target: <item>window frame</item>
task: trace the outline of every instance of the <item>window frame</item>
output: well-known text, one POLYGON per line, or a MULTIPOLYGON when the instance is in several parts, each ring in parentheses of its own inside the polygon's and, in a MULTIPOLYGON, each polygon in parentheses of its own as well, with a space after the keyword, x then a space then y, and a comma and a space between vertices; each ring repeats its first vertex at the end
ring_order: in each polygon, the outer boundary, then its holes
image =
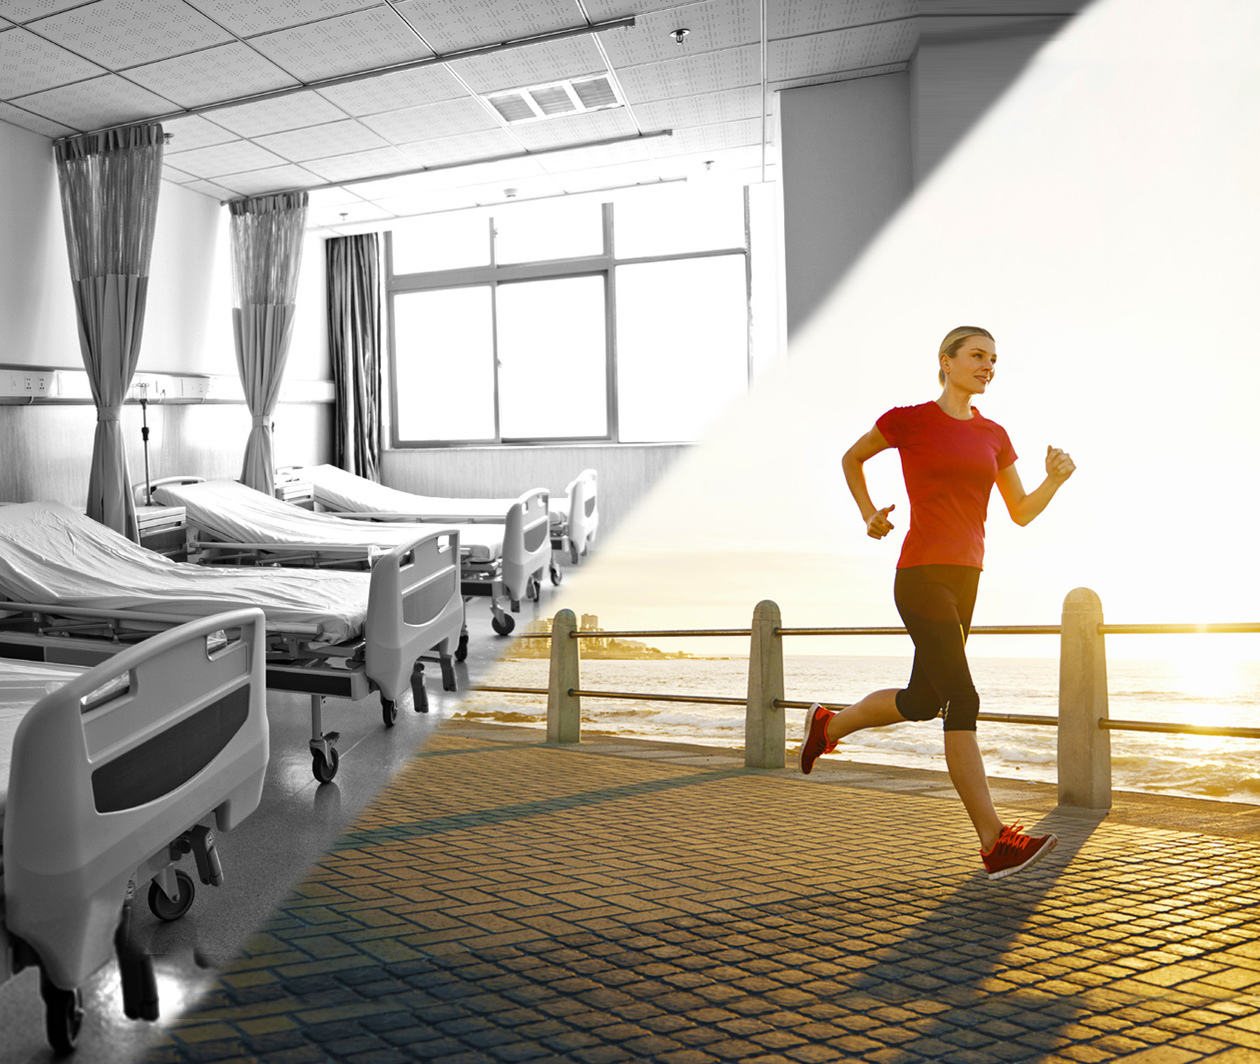
POLYGON ((395 450, 596 445, 645 447, 672 446, 697 442, 688 440, 623 443, 620 438, 617 386, 618 376, 616 274, 618 266, 741 255, 744 259, 746 326, 744 359, 746 378, 751 387, 753 375, 752 318, 753 314, 749 194, 746 186, 742 190, 744 245, 658 255, 618 258, 615 250, 614 203, 601 204, 604 252, 591 256, 506 264, 497 264, 493 214, 487 216, 491 249, 489 265, 396 275, 393 268, 393 231, 385 232, 385 311, 387 383, 389 395, 389 449, 395 450), (603 275, 605 304, 605 393, 607 433, 599 436, 504 437, 501 433, 497 296, 499 284, 603 275), (493 401, 496 436, 492 439, 418 440, 400 438, 398 427, 397 339, 395 325, 394 300, 399 294, 482 286, 490 288, 491 330, 495 368, 493 401))

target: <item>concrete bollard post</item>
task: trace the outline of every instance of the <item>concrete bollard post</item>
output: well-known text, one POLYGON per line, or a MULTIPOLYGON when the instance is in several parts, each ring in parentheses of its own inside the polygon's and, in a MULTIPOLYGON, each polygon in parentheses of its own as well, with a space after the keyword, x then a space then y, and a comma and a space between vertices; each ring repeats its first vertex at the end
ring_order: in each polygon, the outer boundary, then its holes
POLYGON ((1103 619, 1101 602, 1096 593, 1087 588, 1076 588, 1066 596, 1062 616, 1059 689, 1058 751, 1057 756, 1059 805, 1108 810, 1111 805, 1111 776, 1110 733, 1098 723, 1108 718, 1108 696, 1104 636, 1098 631, 1103 619))
POLYGON ((549 683, 547 710, 547 742, 552 743, 576 743, 580 741, 580 698, 568 692, 580 689, 579 666, 579 640, 570 635, 577 629, 576 617, 572 610, 562 609, 554 616, 551 632, 549 683))
POLYGON ((786 765, 784 708, 775 705, 775 700, 784 698, 782 638, 774 633, 781 624, 780 609, 774 601, 764 600, 756 606, 752 621, 745 731, 745 766, 751 768, 782 768, 786 765))

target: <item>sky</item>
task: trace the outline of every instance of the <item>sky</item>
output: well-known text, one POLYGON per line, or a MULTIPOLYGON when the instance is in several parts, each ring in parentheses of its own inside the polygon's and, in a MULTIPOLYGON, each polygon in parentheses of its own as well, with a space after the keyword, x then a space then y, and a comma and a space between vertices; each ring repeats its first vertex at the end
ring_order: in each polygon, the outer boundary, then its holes
MULTIPOLYGON (((838 468, 842 452, 887 408, 936 398, 936 347, 946 330, 963 322, 984 325, 996 336, 999 373, 976 407, 1008 428, 1028 491, 1042 481, 1047 444, 1068 450, 1078 471, 1032 526, 1015 527, 995 491, 989 512, 986 560, 975 624, 1057 623, 1066 593, 1081 585, 1098 592, 1108 622, 1260 621, 1255 458, 1260 452, 1260 357, 1256 337, 1260 277, 1260 64, 1260 5, 1250 0, 1102 0, 1069 23, 905 204, 749 395, 725 411, 703 443, 684 457, 548 603, 598 615, 608 628, 741 627, 761 598, 779 602, 785 625, 897 625, 890 587, 909 511, 894 450, 866 465, 875 504, 894 504, 895 532, 881 542, 869 539, 838 468)), ((1194 652, 1209 636, 1112 639, 1108 653, 1139 657, 1194 652)), ((1054 654, 1054 642, 1019 637, 976 639, 973 655, 1054 654)), ((801 640, 792 652, 899 653, 888 641, 801 640)), ((1227 637, 1238 652, 1255 656, 1259 636, 1227 637)))

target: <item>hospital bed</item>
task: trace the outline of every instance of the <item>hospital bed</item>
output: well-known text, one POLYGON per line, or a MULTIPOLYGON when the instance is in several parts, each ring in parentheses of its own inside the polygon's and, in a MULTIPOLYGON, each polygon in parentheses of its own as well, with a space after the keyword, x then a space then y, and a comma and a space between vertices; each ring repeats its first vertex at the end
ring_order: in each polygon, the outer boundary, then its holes
MULTIPOLYGON (((511 499, 446 497, 426 496, 388 487, 328 464, 305 467, 286 467, 280 474, 311 484, 316 506, 331 512, 407 520, 468 522, 473 523, 502 521, 504 512, 514 503, 511 499)), ((574 565, 585 554, 598 528, 597 479, 595 469, 585 469, 568 484, 564 498, 549 497, 549 535, 553 549, 568 549, 574 565)), ((553 584, 560 584, 560 569, 551 563, 550 573, 553 584)))
MULTIPOLYGON (((378 519, 348 520, 349 515, 313 512, 229 480, 205 480, 190 476, 158 478, 150 484, 153 497, 164 506, 183 506, 189 530, 196 536, 189 544, 190 556, 211 563, 244 561, 350 567, 370 565, 376 553, 435 525, 378 519)), ((521 598, 538 599, 541 573, 549 561, 547 492, 538 489, 491 511, 499 520, 457 524, 461 551, 461 587, 465 593, 491 595, 492 628, 500 635, 509 634, 515 622, 502 608, 505 598, 513 612, 519 611, 521 598)), ((462 660, 466 652, 466 639, 461 638, 456 660, 462 660)))
POLYGON ((175 867, 183 854, 193 852, 201 882, 218 886, 223 880, 213 832, 229 830, 257 808, 269 753, 265 700, 263 613, 255 608, 218 613, 167 630, 117 653, 93 667, 6 659, 0 661, 0 811, 3 845, 0 866, 0 983, 27 967, 39 967, 48 1041, 59 1054, 73 1049, 83 1015, 80 987, 117 953, 127 1017, 156 1020, 158 1003, 150 959, 133 942, 129 927, 136 890, 147 882, 149 907, 162 920, 175 920, 190 908, 195 890, 191 876, 175 867))
POLYGON ((228 608, 257 605, 266 615, 267 687, 310 694, 312 772, 319 782, 331 781, 338 769, 337 732, 323 730, 322 709, 329 695, 358 700, 377 690, 386 727, 395 724, 398 701, 411 689, 416 711, 428 709, 421 656, 437 649, 445 690, 456 689, 452 653, 464 624, 464 605, 459 586, 459 534, 438 528, 410 537, 379 556, 370 573, 316 569, 213 567, 174 561, 142 547, 69 507, 53 503, 0 504, 0 598, 0 612, 0 656, 92 663, 157 631, 228 608), (91 614, 104 609, 121 614, 106 624, 91 614))

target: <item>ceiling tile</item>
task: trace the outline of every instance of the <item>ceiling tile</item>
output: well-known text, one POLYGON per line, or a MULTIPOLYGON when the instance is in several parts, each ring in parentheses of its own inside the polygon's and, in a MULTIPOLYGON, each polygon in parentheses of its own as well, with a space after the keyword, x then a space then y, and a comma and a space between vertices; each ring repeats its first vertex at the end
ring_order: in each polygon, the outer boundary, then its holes
POLYGON ((509 2, 502 0, 462 0, 458 4, 445 0, 404 0, 395 6, 437 53, 443 54, 470 47, 496 43, 516 38, 583 25, 577 4, 570 0, 536 0, 509 2))
MULTIPOLYGON (((658 0, 585 0, 585 7, 592 21, 603 21, 627 15, 639 16, 665 6, 658 0)), ((687 3, 677 3, 673 6, 691 8, 696 4, 689 2, 687 3)))
POLYGON ((346 116, 341 110, 313 90, 309 90, 262 101, 224 108, 217 108, 209 113, 215 122, 245 137, 250 137, 340 120, 346 116))
POLYGON ((377 7, 296 28, 283 30, 253 38, 249 43, 303 83, 429 56, 431 52, 423 46, 411 28, 390 7, 377 7))
POLYGON ((333 16, 381 5, 381 0, 191 0, 202 12, 235 34, 245 37, 311 22, 333 16))
POLYGON ((296 85, 295 80, 241 42, 228 44, 130 69, 125 73, 128 78, 186 107, 194 107, 222 100, 296 85))
POLYGON ((833 72, 806 77, 785 79, 770 82, 768 87, 776 94, 782 90, 822 84, 834 84, 843 81, 902 72, 907 69, 907 63, 902 61, 893 63, 868 67, 856 72, 838 73, 833 72))
POLYGON ((348 225, 363 222, 385 220, 394 217, 393 213, 374 204, 360 201, 336 206, 323 206, 312 209, 308 208, 306 223, 308 228, 321 228, 345 224, 348 225))
POLYGON ((0 0, 0 15, 14 22, 22 22, 49 15, 67 8, 81 6, 84 0, 0 0))
POLYGON ((295 161, 304 161, 388 146, 386 140, 354 119, 344 119, 340 121, 256 137, 254 142, 286 158, 295 161))
POLYGON ((619 71, 619 78, 629 101, 635 105, 673 97, 694 95, 760 84, 761 78, 759 45, 749 45, 717 52, 687 56, 668 61, 641 65, 619 71))
POLYGON ((465 98, 405 109, 365 118, 363 123, 391 142, 397 144, 445 137, 476 130, 500 128, 498 121, 488 113, 485 107, 473 99, 465 98))
MULTIPOLYGON (((761 144, 762 132, 761 121, 753 119, 677 131, 672 137, 658 139, 654 142, 658 147, 659 157, 665 157, 761 144)), ((772 132, 767 125, 767 133, 772 132)))
POLYGON ((231 35, 181 0, 97 0, 91 3, 30 23, 30 27, 43 36, 72 50, 82 56, 112 69, 158 60, 230 40, 231 35))
POLYGON ((387 112, 414 105, 437 102, 466 96, 466 90, 442 64, 435 64, 320 89, 320 93, 347 113, 358 116, 387 112))
POLYGON ((647 162, 656 157, 654 142, 657 138, 644 137, 636 139, 601 145, 595 145, 539 155, 537 160, 544 169, 554 174, 560 174, 579 169, 596 169, 628 163, 647 162))
POLYGON ((183 184, 196 179, 195 175, 189 174, 174 167, 164 161, 161 175, 163 180, 167 180, 177 184, 183 184))
POLYGON ((0 103, 0 120, 7 123, 50 138, 56 138, 72 134, 76 131, 69 127, 4 103, 0 103))
MULTIPOLYGON (((767 0, 767 36, 771 40, 807 35, 843 27, 899 19, 911 20, 921 5, 920 0, 850 0, 842 5, 829 0, 767 0)), ((969 10, 977 10, 980 5, 972 2, 969 10)))
POLYGON ((415 165, 396 148, 392 147, 312 161, 306 167, 327 181, 343 181, 409 169, 415 165))
POLYGON ((606 64, 589 36, 533 44, 489 55, 451 62, 451 69, 461 76, 475 92, 481 93, 551 82, 579 75, 606 73, 606 64))
POLYGON ((354 197, 361 200, 375 201, 383 199, 420 195, 434 188, 432 174, 418 173, 372 181, 360 182, 353 186, 354 197))
POLYGON ((754 117, 760 114, 762 96, 760 86, 749 86, 718 93, 704 94, 639 105, 635 112, 644 128, 655 129, 669 128, 676 129, 754 117))
POLYGON ((286 160, 250 142, 242 140, 234 140, 226 143, 168 154, 171 164, 201 178, 215 178, 225 174, 232 174, 284 164, 286 160))
POLYGON ((172 154, 235 140, 234 134, 224 129, 213 122, 199 116, 187 116, 162 121, 163 132, 171 135, 172 139, 168 145, 165 154, 169 158, 172 154))
POLYGON ((106 73, 102 68, 42 39, 27 30, 14 28, 0 33, 0 98, 6 99, 25 95, 52 87, 86 79, 106 73))
POLYGON ((171 102, 112 74, 22 97, 19 102, 20 106, 78 130, 86 131, 137 120, 173 110, 171 102))
POLYGON ((216 183, 232 190, 239 195, 259 195, 284 190, 298 189, 322 183, 322 179, 302 167, 295 165, 286 165, 232 174, 219 175, 216 179, 216 183))
POLYGON ((410 165, 436 166, 454 164, 477 159, 518 153, 523 150, 520 144, 501 129, 496 129, 410 144, 403 149, 408 158, 415 160, 410 165))
POLYGON ((650 162, 627 163, 613 166, 579 169, 556 175, 557 180, 566 192, 580 192, 638 184, 652 184, 677 175, 663 170, 661 162, 654 160, 650 162))
POLYGON ((234 198, 234 193, 230 190, 208 181, 200 180, 181 185, 181 187, 220 201, 226 201, 234 198))
POLYGON ((322 209, 349 204, 359 204, 363 203, 363 197, 348 189, 338 186, 318 188, 309 191, 308 210, 322 209))
POLYGON ((546 149, 622 136, 630 136, 639 132, 626 108, 613 108, 588 113, 523 123, 512 126, 512 133, 530 150, 546 149))
POLYGON ((918 38, 917 28, 910 22, 897 22, 874 27, 835 31, 771 42, 767 52, 767 78, 774 81, 812 76, 898 62, 908 62, 913 54, 918 38))
MULTIPOLYGON (((606 32, 601 37, 610 61, 619 72, 627 67, 644 63, 675 60, 748 44, 760 45, 760 16, 758 0, 709 0, 679 9, 667 9, 639 15, 633 28, 606 32), (685 27, 690 31, 680 46, 671 36, 673 30, 685 27)), ((834 7, 846 6, 830 0, 834 7)))

